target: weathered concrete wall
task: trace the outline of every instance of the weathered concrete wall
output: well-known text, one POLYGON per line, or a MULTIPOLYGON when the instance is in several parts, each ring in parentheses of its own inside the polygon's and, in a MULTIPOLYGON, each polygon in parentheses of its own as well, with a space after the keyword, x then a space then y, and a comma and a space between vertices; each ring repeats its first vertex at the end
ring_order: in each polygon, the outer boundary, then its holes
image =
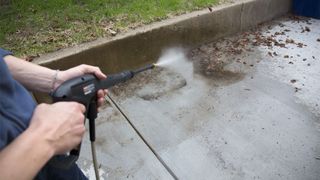
POLYGON ((191 47, 208 42, 212 41, 219 38, 245 30, 263 22, 267 21, 285 14, 291 10, 291 0, 242 0, 235 3, 214 8, 212 12, 205 10, 195 12, 157 23, 141 28, 129 33, 118 36, 112 39, 100 39, 96 41, 80 45, 72 48, 68 48, 57 52, 45 55, 34 61, 36 63, 56 69, 66 69, 82 63, 99 66, 105 73, 111 73, 130 68, 136 67, 149 62, 155 62, 161 54, 164 49, 175 46, 186 47, 191 47))
POLYGON ((291 0, 247 0, 249 1, 243 3, 242 5, 241 18, 241 30, 244 30, 257 25, 257 24, 268 21, 276 17, 278 17, 291 10, 291 0))

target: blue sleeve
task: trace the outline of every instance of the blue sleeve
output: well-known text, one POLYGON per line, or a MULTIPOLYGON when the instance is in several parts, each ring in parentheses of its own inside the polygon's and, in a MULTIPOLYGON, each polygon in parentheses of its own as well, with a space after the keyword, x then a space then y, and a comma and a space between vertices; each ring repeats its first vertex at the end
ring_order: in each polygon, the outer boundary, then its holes
POLYGON ((26 130, 28 126, 32 116, 34 109, 36 105, 32 97, 26 89, 18 82, 13 78, 3 58, 4 56, 13 54, 11 52, 4 50, 0 48, 0 150, 10 143, 24 131, 26 130))
POLYGON ((0 59, 4 59, 2 58, 8 55, 13 55, 13 53, 9 51, 5 50, 1 48, 0 49, 0 59))

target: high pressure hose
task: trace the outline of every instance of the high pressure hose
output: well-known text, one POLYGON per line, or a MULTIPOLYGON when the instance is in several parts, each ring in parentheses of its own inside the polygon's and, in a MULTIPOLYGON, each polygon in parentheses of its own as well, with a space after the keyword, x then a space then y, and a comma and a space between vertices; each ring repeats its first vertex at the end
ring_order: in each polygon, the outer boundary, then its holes
POLYGON ((118 111, 125 119, 133 129, 135 132, 143 142, 151 151, 155 156, 168 172, 172 177, 173 179, 178 180, 178 178, 170 168, 164 161, 160 156, 145 139, 142 135, 137 129, 134 124, 130 121, 128 117, 124 112, 112 98, 108 93, 105 97, 106 101, 108 101, 114 109, 118 111))
POLYGON ((92 159, 94 167, 95 174, 96 180, 100 180, 99 171, 99 169, 97 161, 96 154, 95 141, 91 141, 91 145, 92 159))
MULTIPOLYGON (((106 81, 100 86, 104 87, 109 87, 114 85, 121 81, 124 81, 133 77, 134 75, 147 70, 149 69, 153 69, 156 65, 157 64, 151 64, 133 71, 126 71, 119 74, 113 76, 109 76, 108 79, 113 79, 110 81, 111 80, 106 81)), ((95 141, 93 140, 91 140, 91 147, 92 157, 94 168, 96 179, 96 180, 100 180, 98 163, 97 162, 96 154, 95 141)), ((119 110, 121 113, 121 110, 116 106, 115 105, 113 101, 109 95, 107 95, 105 99, 115 108, 119 110)), ((91 120, 90 122, 92 122, 91 120)))

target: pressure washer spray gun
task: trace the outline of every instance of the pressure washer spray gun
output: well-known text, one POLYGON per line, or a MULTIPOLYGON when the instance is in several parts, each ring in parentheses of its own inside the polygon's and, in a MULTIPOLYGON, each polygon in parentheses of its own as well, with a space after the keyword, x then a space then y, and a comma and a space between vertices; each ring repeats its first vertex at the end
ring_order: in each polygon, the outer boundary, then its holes
MULTIPOLYGON (((126 81, 132 78, 137 74, 147 70, 152 69, 157 65, 151 64, 136 70, 130 71, 125 71, 112 75, 108 75, 106 79, 102 80, 91 74, 87 74, 82 76, 71 79, 65 82, 60 86, 51 94, 53 102, 66 101, 74 101, 83 104, 86 108, 85 116, 89 121, 89 125, 90 141, 93 142, 95 141, 95 120, 97 116, 97 91, 101 89, 107 89, 113 86, 126 81)), ((78 159, 80 151, 80 146, 76 149, 72 150, 69 154, 56 156, 50 160, 50 163, 56 167, 58 167, 66 169, 72 165, 78 159)), ((96 162, 94 143, 91 143, 92 150, 93 156, 93 161, 96 169, 97 164, 95 164, 96 162)), ((97 176, 97 170, 96 172, 96 178, 97 176)))

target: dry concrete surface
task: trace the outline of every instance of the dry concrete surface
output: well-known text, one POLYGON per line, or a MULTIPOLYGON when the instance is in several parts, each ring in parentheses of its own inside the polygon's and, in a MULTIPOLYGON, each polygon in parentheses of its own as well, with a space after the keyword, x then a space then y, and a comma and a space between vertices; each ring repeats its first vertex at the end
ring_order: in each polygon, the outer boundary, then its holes
MULTIPOLYGON (((218 179, 226 180, 233 179, 266 179, 315 180, 320 179, 320 74, 320 20, 288 16, 260 26, 256 29, 225 38, 190 49, 173 48, 163 53, 166 60, 172 60, 172 64, 138 75, 134 79, 111 90, 110 94, 126 115, 129 121, 110 104, 102 109, 97 120, 97 142, 98 160, 101 165, 100 171, 102 179, 218 179)), ((93 172, 88 142, 86 139, 79 163, 83 170, 89 175, 93 172)))

